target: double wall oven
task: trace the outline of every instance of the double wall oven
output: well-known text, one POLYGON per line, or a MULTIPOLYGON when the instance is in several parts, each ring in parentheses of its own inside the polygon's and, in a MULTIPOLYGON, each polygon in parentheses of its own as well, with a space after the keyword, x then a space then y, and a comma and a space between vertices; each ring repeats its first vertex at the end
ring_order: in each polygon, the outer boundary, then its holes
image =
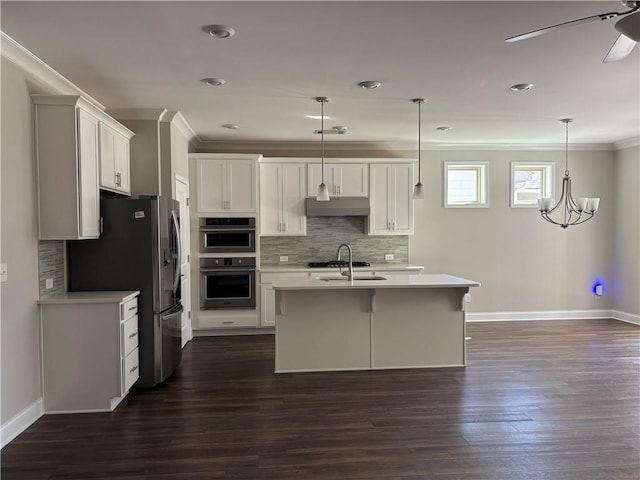
POLYGON ((232 218, 214 217, 200 218, 199 242, 201 255, 199 260, 200 278, 200 310, 249 309, 256 309, 256 257, 247 254, 256 253, 255 218, 251 217, 236 217, 232 218), (240 253, 244 256, 234 256, 240 253), (205 256, 201 254, 214 254, 205 256))

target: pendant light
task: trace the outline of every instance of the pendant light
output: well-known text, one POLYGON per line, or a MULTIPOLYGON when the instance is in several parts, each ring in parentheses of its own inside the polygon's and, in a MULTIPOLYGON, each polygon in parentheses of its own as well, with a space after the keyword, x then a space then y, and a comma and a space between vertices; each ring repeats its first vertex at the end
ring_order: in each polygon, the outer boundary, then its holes
POLYGON ((569 124, 574 120, 571 118, 565 118, 560 121, 565 124, 565 174, 563 179, 562 188, 560 199, 554 207, 552 198, 538 198, 538 205, 541 217, 550 223, 561 226, 564 230, 569 226, 581 224, 593 218, 599 207, 600 198, 591 198, 585 197, 573 198, 571 188, 571 179, 569 171, 568 160, 569 142, 568 138, 569 124), (551 214, 557 211, 563 213, 555 219, 551 218, 551 214))
POLYGON ((423 98, 416 98, 411 101, 418 105, 418 140, 417 144, 418 154, 418 182, 415 184, 412 197, 414 200, 419 199, 424 199, 424 190, 423 185, 421 182, 421 104, 425 102, 423 98))
POLYGON ((321 169, 321 183, 318 187, 318 190, 316 198, 317 201, 329 201, 330 199, 328 189, 324 182, 324 103, 328 102, 328 97, 316 97, 315 100, 321 104, 321 142, 322 146, 321 169))

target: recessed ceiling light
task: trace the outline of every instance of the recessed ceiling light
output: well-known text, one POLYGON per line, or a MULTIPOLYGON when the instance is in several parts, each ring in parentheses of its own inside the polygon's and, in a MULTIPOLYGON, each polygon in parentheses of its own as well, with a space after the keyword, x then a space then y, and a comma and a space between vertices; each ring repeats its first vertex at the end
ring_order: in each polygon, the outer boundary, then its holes
POLYGON ((202 79, 202 82, 210 86, 221 86, 225 84, 226 82, 225 80, 221 78, 212 77, 210 78, 206 78, 202 79))
POLYGON ((224 124, 220 126, 227 129, 236 130, 240 127, 239 126, 238 124, 224 124))
POLYGON ((203 30, 210 35, 216 38, 222 39, 231 37, 235 34, 235 30, 229 26, 223 25, 211 25, 203 27, 203 30))
POLYGON ((523 83, 519 84, 511 85, 510 90, 518 92, 523 91, 527 91, 533 88, 534 85, 530 83, 523 83))
POLYGON ((375 89, 381 86, 382 84, 381 82, 377 81, 365 81, 358 83, 358 87, 359 86, 364 89, 375 89))
POLYGON ((453 129, 449 126, 440 126, 436 128, 438 129, 436 130, 443 132, 447 132, 453 129))
MULTIPOLYGON (((318 115, 307 115, 304 117, 316 120, 318 120, 322 119, 322 116, 318 115)), ((325 119, 330 119, 330 117, 325 115, 324 118, 325 119)))

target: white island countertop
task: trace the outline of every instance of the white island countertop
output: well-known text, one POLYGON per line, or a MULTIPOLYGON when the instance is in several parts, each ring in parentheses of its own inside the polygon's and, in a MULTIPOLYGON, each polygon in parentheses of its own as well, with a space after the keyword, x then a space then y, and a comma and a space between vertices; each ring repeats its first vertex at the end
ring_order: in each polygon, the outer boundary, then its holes
MULTIPOLYGON (((258 270, 263 273, 285 273, 312 272, 323 273, 332 272, 339 276, 340 269, 335 267, 319 268, 311 268, 306 265, 268 265, 264 266, 260 266, 258 270)), ((406 271, 410 272, 421 271, 425 268, 420 265, 407 264, 401 263, 380 263, 378 264, 372 264, 367 267, 354 267, 354 272, 374 272, 390 271, 399 272, 406 271)))
POLYGON ((335 280, 322 280, 311 276, 307 278, 286 278, 274 281, 273 290, 322 290, 355 289, 430 288, 460 288, 479 287, 480 283, 475 281, 444 274, 398 275, 391 275, 382 280, 358 280, 357 272, 353 272, 356 279, 350 282, 345 278, 340 280, 340 275, 336 273, 335 280))

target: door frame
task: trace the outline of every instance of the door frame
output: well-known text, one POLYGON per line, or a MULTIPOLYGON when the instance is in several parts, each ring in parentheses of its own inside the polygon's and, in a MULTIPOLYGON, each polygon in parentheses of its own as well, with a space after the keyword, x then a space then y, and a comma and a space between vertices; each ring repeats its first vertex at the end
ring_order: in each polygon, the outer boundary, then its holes
MULTIPOLYGON (((192 319, 191 291, 192 287, 191 265, 190 224, 191 220, 190 215, 190 187, 188 179, 176 173, 174 177, 174 188, 175 196, 178 197, 178 184, 182 184, 186 188, 187 196, 187 204, 183 206, 186 211, 181 213, 180 218, 182 242, 182 248, 187 260, 186 264, 181 264, 182 286, 186 280, 188 286, 187 293, 182 288, 182 302, 184 309, 183 313, 182 342, 182 348, 193 338, 192 319), (185 269, 182 265, 186 265, 185 269)), ((183 207, 181 203, 181 211, 183 207)))

